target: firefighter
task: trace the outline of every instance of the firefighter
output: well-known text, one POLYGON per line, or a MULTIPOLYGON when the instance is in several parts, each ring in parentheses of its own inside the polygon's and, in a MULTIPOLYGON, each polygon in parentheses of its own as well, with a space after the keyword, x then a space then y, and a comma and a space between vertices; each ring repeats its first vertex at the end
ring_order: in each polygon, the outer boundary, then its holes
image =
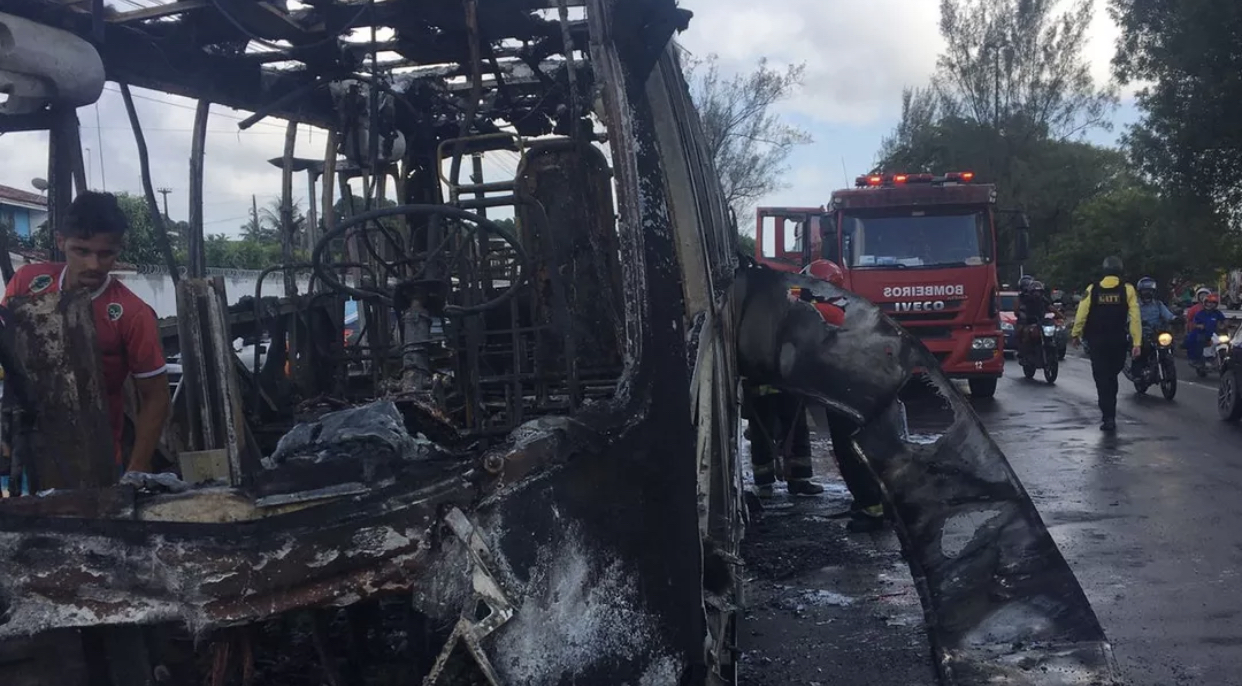
POLYGON ((747 435, 751 445, 751 456, 756 492, 764 498, 773 495, 774 485, 777 478, 776 457, 778 450, 784 457, 784 476, 790 495, 820 495, 824 488, 811 480, 813 475, 810 447, 810 438, 805 405, 801 397, 767 386, 745 388, 745 403, 749 406, 747 435))
POLYGON ((1103 265, 1104 277, 1098 282, 1089 286, 1078 309, 1072 332, 1073 343, 1077 348, 1084 337, 1087 343, 1102 419, 1100 430, 1108 432, 1116 431, 1116 404, 1118 389, 1118 377, 1125 365, 1127 350, 1134 360, 1140 357, 1142 336, 1139 298, 1135 288, 1121 279, 1123 265, 1120 258, 1112 256, 1105 259, 1103 265))
MULTIPOLYGON (((851 521, 848 526, 850 531, 862 532, 875 530, 883 526, 884 511, 881 491, 873 475, 853 442, 853 435, 857 428, 850 422, 828 413, 827 420, 833 454, 842 478, 853 499, 850 509, 851 521)), ((828 260, 820 259, 811 263, 803 272, 839 287, 843 286, 844 274, 839 266, 828 260)), ((846 317, 843 309, 829 302, 813 302, 816 308, 827 323, 836 326, 842 326, 846 317)))
MULTIPOLYGON (((746 386, 743 390, 748 427, 746 435, 750 442, 752 466, 757 494, 763 497, 772 496, 777 475, 776 456, 778 452, 784 457, 784 477, 791 495, 820 495, 824 487, 810 480, 813 476, 809 427, 807 422, 805 402, 797 395, 783 392, 770 386, 746 386)), ((844 320, 843 311, 828 304, 814 303, 824 318, 838 325, 844 320), (823 307, 829 308, 826 315, 823 307)), ((789 297, 810 301, 810 293, 797 288, 789 297)))

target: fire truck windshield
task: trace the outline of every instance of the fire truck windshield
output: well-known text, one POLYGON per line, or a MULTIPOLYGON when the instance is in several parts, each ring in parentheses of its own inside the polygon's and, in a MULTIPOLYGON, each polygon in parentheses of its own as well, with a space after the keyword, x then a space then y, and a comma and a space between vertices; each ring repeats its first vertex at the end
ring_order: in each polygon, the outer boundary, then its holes
POLYGON ((987 213, 980 211, 968 211, 960 209, 937 210, 906 210, 898 214, 891 209, 880 211, 858 211, 843 213, 841 225, 843 255, 851 268, 893 269, 983 265, 991 260, 990 234, 987 213))

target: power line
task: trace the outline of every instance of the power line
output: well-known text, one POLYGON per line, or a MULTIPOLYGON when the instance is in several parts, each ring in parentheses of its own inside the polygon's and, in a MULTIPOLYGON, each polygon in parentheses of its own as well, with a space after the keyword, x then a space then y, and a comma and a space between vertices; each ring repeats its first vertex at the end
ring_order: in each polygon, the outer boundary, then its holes
POLYGON ((204 222, 204 225, 211 225, 228 222, 233 222, 249 220, 252 218, 248 215, 244 216, 231 218, 221 219, 204 222))
MULTIPOLYGON (((133 98, 138 99, 196 112, 196 107, 191 106, 167 100, 163 100, 134 93, 133 98)), ((212 112, 212 116, 220 117, 237 121, 244 121, 243 117, 236 116, 221 112, 212 112)), ((264 125, 284 129, 283 125, 270 122, 261 121, 256 125, 264 125)), ((109 88, 105 86, 105 90, 115 93, 120 93, 119 89, 109 88)))
MULTIPOLYGON (((285 131, 264 131, 242 130, 214 130, 208 129, 207 134, 234 135, 285 135, 285 131)), ((143 132, 167 132, 188 133, 192 132, 192 129, 186 128, 170 128, 148 127, 143 126, 143 132)), ((83 125, 82 129, 129 131, 129 127, 112 127, 89 126, 83 125)))

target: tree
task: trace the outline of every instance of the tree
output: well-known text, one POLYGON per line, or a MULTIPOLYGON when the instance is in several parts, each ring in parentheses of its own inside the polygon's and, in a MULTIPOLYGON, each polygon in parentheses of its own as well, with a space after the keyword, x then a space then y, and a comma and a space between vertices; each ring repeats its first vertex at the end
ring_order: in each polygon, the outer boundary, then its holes
POLYGON ((1110 0, 1111 14, 1123 31, 1114 61, 1115 74, 1124 83, 1148 83, 1137 95, 1144 118, 1128 132, 1127 141, 1140 168, 1162 184, 1168 192, 1217 206, 1237 228, 1242 222, 1242 89, 1238 75, 1242 70, 1242 7, 1237 3, 1208 0, 1110 0))
POLYGON ((945 162, 947 157, 966 158, 981 179, 1003 183, 1013 182, 1014 170, 1048 141, 1067 141, 1091 127, 1107 127, 1107 118, 1117 102, 1114 88, 1096 86, 1083 55, 1086 33, 1092 17, 1091 0, 1079 0, 1064 14, 1053 16, 1054 0, 942 0, 940 31, 946 43, 931 85, 903 92, 901 121, 882 144, 878 166, 883 170, 903 164, 911 171, 930 161, 945 162))
POLYGON ((232 239, 222 233, 206 237, 204 242, 205 260, 208 267, 240 269, 260 269, 282 262, 280 244, 260 241, 248 238, 232 239))
POLYGON ((14 272, 10 254, 11 249, 21 244, 20 238, 15 233, 15 223, 10 215, 0 214, 0 272, 4 277, 6 281, 14 272))
POLYGON ((756 255, 756 240, 754 236, 743 233, 738 233, 738 244, 737 248, 739 252, 749 257, 756 255))
MULTIPOLYGON (((257 216, 253 216, 244 223, 240 228, 243 238, 260 243, 280 245, 283 228, 282 215, 282 201, 278 198, 273 200, 259 210, 257 216)), ((299 237, 305 227, 305 216, 299 200, 295 199, 291 202, 292 218, 294 225, 294 245, 298 244, 299 237)))
POLYGON ((990 122, 995 130, 1017 129, 1009 132, 1066 139, 1091 128, 1109 125, 1107 119, 1117 101, 1113 87, 1097 88, 1083 53, 1093 13, 1091 0, 1075 0, 1069 9, 1058 15, 1053 13, 1057 0, 941 0, 940 32, 948 45, 938 60, 934 88, 947 114, 983 123, 990 122))
POLYGON ((1132 282, 1143 276, 1151 276, 1164 285, 1178 280, 1214 281, 1218 267, 1239 256, 1237 242, 1232 240, 1209 242, 1183 240, 1185 234, 1197 234, 1220 221, 1209 209, 1185 205, 1162 195, 1157 188, 1132 176, 1124 183, 1084 203, 1076 213, 1074 220, 1076 228, 1055 245, 1047 262, 1047 271, 1041 275, 1053 282, 1079 288, 1098 274, 1102 258, 1114 254, 1122 258, 1127 270, 1126 277, 1132 282))
MULTIPOLYGON (((116 194, 118 204, 129 225, 121 258, 126 262, 137 264, 165 265, 165 260, 157 239, 157 235, 147 203, 142 197, 122 192, 116 194)), ((181 230, 189 227, 184 222, 178 223, 164 216, 165 225, 169 233, 169 239, 175 251, 183 249, 185 237, 181 230)))
POLYGON ((766 59, 761 59, 754 71, 727 78, 721 74, 717 56, 713 54, 704 59, 686 59, 686 74, 711 155, 727 201, 737 216, 741 216, 760 198, 782 187, 782 176, 787 172, 786 161, 796 146, 811 143, 808 132, 788 124, 774 110, 777 105, 791 96, 801 87, 806 65, 793 65, 782 71, 769 67, 766 59))

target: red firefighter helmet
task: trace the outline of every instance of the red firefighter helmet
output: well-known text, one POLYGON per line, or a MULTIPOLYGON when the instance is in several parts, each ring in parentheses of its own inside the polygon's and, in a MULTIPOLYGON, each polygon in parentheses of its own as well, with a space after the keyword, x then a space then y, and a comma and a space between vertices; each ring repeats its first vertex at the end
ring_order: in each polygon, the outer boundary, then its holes
POLYGON ((823 259, 817 259, 809 264, 805 272, 818 279, 826 281, 837 286, 842 286, 844 281, 844 272, 837 264, 829 260, 823 259))

